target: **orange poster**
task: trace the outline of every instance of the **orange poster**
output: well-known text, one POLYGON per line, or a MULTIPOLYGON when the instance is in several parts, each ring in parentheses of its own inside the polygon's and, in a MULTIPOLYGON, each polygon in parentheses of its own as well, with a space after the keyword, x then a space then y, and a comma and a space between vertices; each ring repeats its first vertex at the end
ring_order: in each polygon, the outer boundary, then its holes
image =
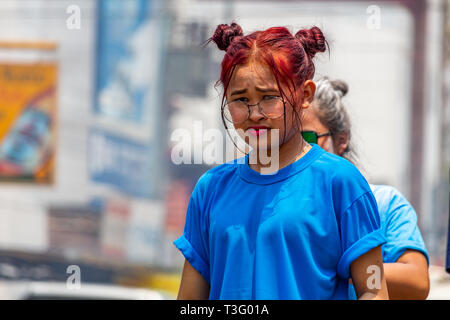
POLYGON ((0 63, 0 181, 8 181, 46 183, 52 183, 54 174, 55 140, 56 101, 57 65, 54 63, 38 63, 32 64, 0 63))

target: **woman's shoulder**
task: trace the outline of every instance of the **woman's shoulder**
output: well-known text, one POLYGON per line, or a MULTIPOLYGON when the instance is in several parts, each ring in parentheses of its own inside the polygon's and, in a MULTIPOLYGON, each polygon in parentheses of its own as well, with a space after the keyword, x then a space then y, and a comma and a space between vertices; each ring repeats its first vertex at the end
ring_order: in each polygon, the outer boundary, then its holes
POLYGON ((198 180, 195 189, 204 193, 212 190, 219 187, 223 182, 225 182, 237 174, 238 166, 244 164, 245 164, 245 157, 235 159, 212 168, 203 173, 198 180))
POLYGON ((314 163, 314 169, 318 170, 325 171, 332 177, 336 179, 345 179, 343 180, 358 178, 363 178, 362 174, 356 166, 348 160, 342 157, 325 151, 320 156, 314 163))
POLYGON ((396 188, 392 186, 388 185, 377 185, 371 184, 370 186, 373 193, 377 201, 378 206, 380 210, 380 213, 383 212, 387 214, 398 211, 400 207, 404 213, 407 211, 415 214, 415 210, 405 196, 396 188))
POLYGON ((345 211, 352 204, 359 199, 361 201, 365 201, 365 198, 372 198, 369 201, 375 202, 369 185, 366 179, 355 165, 349 161, 339 156, 327 152, 323 152, 314 163, 312 169, 316 178, 324 180, 324 183, 329 186, 333 200, 334 206, 341 212, 345 211))
POLYGON ((390 199, 399 199, 407 201, 405 197, 398 189, 394 187, 389 185, 379 184, 370 184, 371 189, 376 196, 380 198, 384 198, 385 200, 390 199))
POLYGON ((239 165, 241 165, 245 164, 245 156, 227 162, 211 168, 205 172, 202 176, 205 179, 213 179, 218 177, 222 177, 225 175, 232 174, 236 173, 236 169, 237 170, 239 165))

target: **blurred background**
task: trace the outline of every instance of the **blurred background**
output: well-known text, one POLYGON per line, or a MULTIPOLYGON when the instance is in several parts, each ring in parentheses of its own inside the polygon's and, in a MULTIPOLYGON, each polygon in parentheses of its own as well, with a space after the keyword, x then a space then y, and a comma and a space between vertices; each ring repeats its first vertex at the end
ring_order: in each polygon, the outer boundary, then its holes
POLYGON ((450 281, 445 269, 449 221, 450 129, 450 0, 332 1, 97 0, 1 0, 0 5, 0 299, 79 298, 128 298, 171 299, 176 296, 184 259, 171 242, 182 234, 189 196, 199 176, 217 163, 201 156, 207 147, 223 146, 221 141, 208 142, 204 133, 211 129, 224 131, 220 116, 221 89, 215 89, 223 53, 213 45, 202 46, 220 23, 238 22, 246 33, 278 25, 287 26, 294 33, 301 28, 316 25, 321 28, 330 46, 330 53, 316 55, 316 79, 325 76, 346 80, 350 87, 345 101, 350 111, 359 159, 358 166, 369 182, 388 184, 400 190, 416 209, 420 228, 431 259, 431 299, 450 299, 450 281), (191 150, 192 163, 174 164, 172 151, 180 142, 174 133, 180 131, 190 138, 182 143, 191 150))

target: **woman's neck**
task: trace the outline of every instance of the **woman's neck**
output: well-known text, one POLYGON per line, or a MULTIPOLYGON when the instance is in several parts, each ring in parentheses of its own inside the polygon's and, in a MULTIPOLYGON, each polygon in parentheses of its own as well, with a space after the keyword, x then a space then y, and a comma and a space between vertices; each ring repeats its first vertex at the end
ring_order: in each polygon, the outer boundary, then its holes
POLYGON ((302 138, 300 131, 299 133, 294 135, 290 139, 280 146, 278 152, 274 152, 270 150, 267 151, 269 160, 268 162, 266 158, 264 162, 258 155, 258 152, 255 152, 256 161, 249 162, 250 168, 256 171, 262 173, 264 170, 264 174, 268 174, 273 173, 287 166, 296 161, 306 154, 312 147, 302 138))

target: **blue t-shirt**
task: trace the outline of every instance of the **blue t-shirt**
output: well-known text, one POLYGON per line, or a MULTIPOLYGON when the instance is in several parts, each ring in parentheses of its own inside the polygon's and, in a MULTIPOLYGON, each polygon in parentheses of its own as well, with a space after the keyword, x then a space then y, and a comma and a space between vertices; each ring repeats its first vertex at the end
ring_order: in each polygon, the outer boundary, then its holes
POLYGON ((375 199, 368 184, 357 168, 345 159, 326 152, 314 143, 311 149, 299 160, 271 175, 263 175, 249 168, 247 156, 208 170, 199 180, 192 194, 188 208, 184 234, 173 243, 210 285, 210 299, 244 299, 248 300, 265 299, 269 300, 286 299, 348 299, 348 285, 351 263, 360 256, 385 242, 375 199))
MULTIPOLYGON (((429 257, 424 242, 417 224, 417 216, 415 210, 402 194, 398 190, 393 187, 384 185, 370 185, 373 193, 376 199, 381 220, 381 224, 385 234, 386 242, 382 247, 383 263, 391 263, 396 262, 403 253, 408 249, 416 250, 423 253, 429 264, 429 257)), ((356 299, 356 294, 352 285, 350 283, 349 290, 349 295, 350 299, 356 299)))

